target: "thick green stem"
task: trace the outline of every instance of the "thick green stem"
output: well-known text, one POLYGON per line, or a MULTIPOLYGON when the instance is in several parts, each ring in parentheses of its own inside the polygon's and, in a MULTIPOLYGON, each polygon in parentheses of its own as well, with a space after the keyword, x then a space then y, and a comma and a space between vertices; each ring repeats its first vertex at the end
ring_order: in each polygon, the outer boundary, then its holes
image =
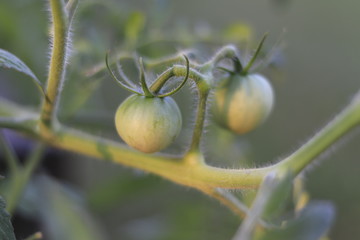
POLYGON ((203 165, 190 165, 183 161, 183 157, 172 157, 161 155, 151 155, 142 153, 129 149, 123 145, 69 129, 62 128, 49 143, 57 147, 86 155, 140 169, 163 177, 179 184, 198 188, 209 187, 232 188, 256 188, 260 183, 263 177, 272 168, 230 170, 203 165))
POLYGON ((41 111, 39 126, 39 130, 45 135, 49 135, 50 133, 49 128, 51 128, 54 122, 59 92, 60 92, 61 84, 65 74, 66 54, 66 50, 68 42, 68 33, 69 27, 67 24, 67 16, 65 12, 65 8, 62 0, 50 0, 50 5, 52 17, 53 27, 52 26, 53 34, 53 44, 50 62, 50 65, 47 83, 46 92, 49 100, 44 100, 41 111))
MULTIPOLYGON (((258 188, 264 177, 271 171, 275 171, 292 170, 295 174, 299 173, 327 148, 350 130, 360 124, 360 91, 350 105, 313 138, 296 152, 289 157, 279 163, 265 168, 249 169, 226 169, 214 167, 206 165, 201 152, 194 151, 189 153, 182 157, 175 157, 160 155, 153 155, 145 154, 132 150, 121 144, 98 137, 86 134, 60 126, 57 130, 50 129, 53 138, 48 138, 42 134, 35 131, 35 127, 27 129, 34 136, 56 147, 104 160, 125 165, 158 175, 179 184, 192 187, 204 192, 217 188, 238 189, 258 188), (190 157, 192 160, 188 161, 190 157)), ((28 116, 34 116, 34 113, 12 104, 2 101, 0 104, 0 116, 12 117, 17 115, 17 113, 25 112, 28 116)), ((211 79, 197 74, 193 70, 193 74, 199 77, 196 82, 200 93, 205 93, 211 79)), ((174 76, 183 76, 186 71, 185 67, 174 68, 174 76)), ((19 124, 17 129, 22 130, 19 124)))
POLYGON ((360 125, 360 91, 349 106, 348 106, 321 130, 305 144, 300 148, 288 157, 274 166, 277 168, 280 169, 290 169, 297 174, 299 173, 307 166, 311 163, 322 153, 350 130, 360 125))

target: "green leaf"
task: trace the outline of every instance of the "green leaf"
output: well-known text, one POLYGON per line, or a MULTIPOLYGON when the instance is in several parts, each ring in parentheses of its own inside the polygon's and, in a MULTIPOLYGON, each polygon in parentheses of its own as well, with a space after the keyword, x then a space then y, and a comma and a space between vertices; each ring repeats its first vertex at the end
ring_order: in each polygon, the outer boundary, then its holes
POLYGON ((127 41, 128 44, 132 44, 136 42, 140 33, 144 28, 145 24, 145 17, 143 13, 139 12, 133 12, 129 17, 125 26, 125 37, 127 41))
POLYGON ((121 174, 109 177, 98 182, 88 191, 87 198, 89 203, 92 209, 99 211, 107 211, 111 209, 115 206, 121 205, 125 201, 131 199, 135 199, 140 196, 153 193, 159 190, 161 186, 157 178, 151 175, 136 177, 132 174, 127 174, 121 173, 121 174))
POLYGON ((64 185, 54 179, 44 175, 39 176, 29 183, 23 199, 21 211, 25 213, 30 214, 38 218, 47 230, 46 233, 49 239, 56 240, 72 239, 101 240, 105 238, 100 231, 98 226, 93 219, 86 206, 86 202, 84 202, 82 196, 74 189, 64 185))
POLYGON ((327 232, 331 226, 333 222, 335 214, 334 206, 330 203, 326 202, 312 202, 305 207, 299 214, 295 219, 288 221, 280 228, 267 230, 261 234, 261 236, 255 240, 290 240, 288 239, 297 240, 317 240, 324 236, 327 232))
POLYGON ((278 217, 282 212, 286 206, 290 197, 292 192, 293 180, 294 179, 293 175, 289 172, 284 175, 280 177, 278 176, 272 179, 266 179, 260 189, 259 194, 261 194, 266 189, 272 191, 269 195, 262 213, 262 219, 269 220, 278 217))
POLYGON ((288 197, 291 193, 292 179, 293 179, 292 175, 288 172, 284 173, 270 172, 264 179, 259 189, 255 199, 247 216, 244 220, 237 233, 234 239, 237 240, 248 240, 253 239, 253 236, 256 231, 258 224, 261 223, 267 225, 263 220, 263 219, 267 220, 276 216, 278 216, 286 205, 288 197))
POLYGON ((11 223, 10 218, 10 216, 6 210, 5 211, 6 206, 5 202, 1 196, 0 199, 0 239, 3 240, 15 240, 14 230, 11 223))
POLYGON ((31 77, 31 78, 36 85, 40 90, 45 97, 46 97, 44 87, 40 81, 25 63, 24 63, 17 57, 11 53, 5 50, 1 49, 0 50, 0 67, 13 69, 31 77))
POLYGON ((65 97, 62 99, 61 108, 61 117, 63 121, 74 116, 77 112, 88 100, 92 95, 96 89, 98 89, 104 78, 105 77, 101 77, 94 79, 84 78, 80 75, 72 76, 64 87, 63 93, 65 97))

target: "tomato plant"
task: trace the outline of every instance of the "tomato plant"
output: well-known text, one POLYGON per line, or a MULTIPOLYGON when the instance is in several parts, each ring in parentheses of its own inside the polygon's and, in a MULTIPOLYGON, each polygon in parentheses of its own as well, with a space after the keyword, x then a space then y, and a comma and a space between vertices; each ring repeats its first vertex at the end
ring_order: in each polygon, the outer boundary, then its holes
MULTIPOLYGON (((123 19, 109 5, 104 17, 102 10, 103 3, 86 3, 79 24, 86 18, 87 27, 74 29, 72 25, 78 9, 78 0, 49 0, 51 23, 49 36, 51 42, 48 65, 41 68, 49 69, 46 80, 38 77, 38 70, 33 70, 8 50, 0 49, 0 67, 24 73, 40 90, 37 95, 41 105, 29 107, 11 100, 0 99, 0 127, 19 133, 35 143, 25 160, 19 159, 8 140, 9 132, 0 132, 0 145, 4 160, 0 165, 7 168, 1 172, 6 179, 0 187, 0 239, 15 239, 10 216, 24 216, 39 220, 31 230, 44 232, 47 239, 93 240, 121 238, 125 232, 136 234, 127 239, 173 239, 170 214, 182 217, 186 225, 192 228, 204 222, 208 224, 203 234, 188 238, 183 227, 178 228, 180 239, 224 239, 232 235, 234 240, 277 240, 286 239, 315 240, 325 238, 334 219, 333 204, 313 201, 304 184, 304 170, 337 141, 360 124, 360 93, 328 124, 297 150, 275 163, 270 161, 265 165, 237 163, 240 157, 226 159, 221 154, 231 148, 223 149, 218 145, 205 146, 204 136, 207 122, 213 119, 233 132, 242 134, 257 128, 269 115, 274 105, 274 90, 263 73, 273 62, 267 59, 268 51, 263 48, 266 34, 253 52, 247 54, 244 46, 253 49, 254 39, 246 35, 251 31, 242 25, 232 26, 228 32, 195 31, 187 34, 182 31, 171 40, 159 29, 144 31, 148 23, 145 16, 138 12, 133 12, 123 19), (70 159, 66 173, 73 171, 77 175, 84 174, 87 187, 84 194, 49 176, 46 166, 36 169, 47 150, 55 148, 76 153, 60 160, 70 159), (217 200, 230 209, 229 213, 220 208, 214 211, 216 205, 204 207, 207 200, 200 197, 196 203, 180 190, 164 192, 158 177, 197 191, 217 200), (80 156, 114 163, 91 165, 96 169, 90 174, 84 173, 86 166, 74 167, 80 156), (96 212, 100 215, 121 207, 122 214, 112 216, 101 225, 95 225, 90 212, 96 212), (189 90, 181 99, 195 102, 197 108, 189 107, 181 113, 177 104, 185 104, 172 98, 180 89, 189 90), (110 76, 132 94, 119 105, 124 93, 111 86, 110 76), (171 146, 175 152, 165 154, 161 151, 170 146, 180 132, 184 133, 182 146, 171 146), (233 225, 224 238, 223 231, 225 224, 221 214, 229 214, 233 225), (106 54, 109 44, 109 35, 122 44, 106 54), (152 174, 150 176, 116 168, 118 164, 152 174), (219 166, 213 164, 209 150, 219 151, 219 166), (187 212, 176 206, 184 202, 193 207, 187 212), (109 30, 108 34, 94 34, 93 28, 109 30), (108 180, 114 172, 118 175, 130 174, 125 182, 123 176, 108 180), (106 236, 100 227, 110 228, 117 229, 106 236), (140 85, 130 81, 139 71, 140 85), (126 193, 139 198, 138 206, 133 197, 125 198, 126 193), (72 42, 75 50, 72 59, 69 51, 72 42), (91 9, 99 19, 92 22, 91 9), (105 28, 112 18, 116 24, 105 28), (147 192, 146 196, 138 197, 139 191, 147 192), (80 29, 81 35, 76 39, 76 31, 80 29), (117 133, 130 147, 120 141, 117 133), (224 160, 231 162, 229 166, 224 166, 224 160), (109 17, 108 11, 116 14, 109 17), (186 120, 182 125, 182 114, 186 120), (155 195, 161 196, 154 200, 155 195)), ((221 146, 230 145, 240 139, 226 131, 226 135, 215 135, 220 140, 232 140, 221 146)), ((0 18, 10 17, 0 7, 0 18)), ((36 233, 27 239, 40 239, 42 234, 36 233)), ((277 132, 264 144, 271 144, 274 137, 281 135, 277 132)), ((24 92, 32 92, 26 86, 24 92)))

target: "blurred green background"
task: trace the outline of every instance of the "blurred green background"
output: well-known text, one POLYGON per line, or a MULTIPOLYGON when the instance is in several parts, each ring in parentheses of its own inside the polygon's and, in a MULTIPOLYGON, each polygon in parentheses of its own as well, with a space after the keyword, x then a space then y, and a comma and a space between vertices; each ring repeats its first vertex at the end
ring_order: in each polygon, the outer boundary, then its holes
MULTIPOLYGON (((124 25, 132 12, 139 11, 146 15, 146 29, 154 30, 151 34, 175 40, 179 35, 185 39, 194 32, 215 37, 233 23, 241 23, 250 26, 256 43, 265 31, 270 33, 266 46, 267 50, 280 38, 284 46, 278 61, 280 65, 277 70, 268 70, 264 72, 270 79, 276 93, 276 107, 267 122, 256 130, 244 136, 234 136, 209 125, 204 146, 206 154, 212 164, 224 167, 250 165, 262 166, 274 162, 290 153, 304 142, 339 111, 359 89, 360 32, 358 28, 360 2, 355 0, 337 1, 333 0, 303 1, 290 0, 264 1, 242 0, 217 0, 167 1, 163 0, 93 1, 82 0, 73 28, 74 46, 67 80, 63 92, 64 98, 59 110, 62 122, 93 133, 121 141, 114 133, 113 115, 118 105, 128 94, 117 87, 105 72, 89 78, 84 76, 83 71, 93 65, 103 61, 104 54, 109 48, 118 49, 124 45, 124 25), (78 89, 88 85, 95 90, 79 111, 73 105, 78 89)), ((48 154, 26 194, 18 214, 19 221, 14 227, 19 230, 18 237, 40 230, 52 237, 47 239, 71 239, 55 231, 61 231, 45 220, 52 217, 45 214, 34 220, 30 210, 39 211, 39 202, 33 203, 31 193, 40 187, 43 197, 53 193, 54 189, 71 189, 68 200, 91 222, 92 230, 103 239, 172 239, 231 239, 240 222, 230 211, 213 200, 195 191, 134 170, 68 153, 52 150, 48 154), (34 227, 28 229, 22 225, 35 222, 34 227), (45 181, 47 185, 38 184, 45 181), (58 182, 67 183, 60 186, 58 182)), ((331 239, 360 239, 360 193, 358 185, 360 181, 359 147, 360 137, 358 129, 320 157, 320 164, 315 164, 306 174, 306 184, 313 199, 330 200, 337 207, 337 218, 330 234, 331 239)), ((0 1, 0 47, 18 55, 44 82, 47 71, 48 50, 48 17, 46 1, 28 0, 0 1)), ((1 82, 0 93, 3 97, 34 108, 39 104, 39 97, 35 87, 23 75, 7 70, 0 70, 1 82)), ((175 145, 165 151, 177 154, 183 152, 188 143, 195 103, 189 91, 184 90, 175 97, 184 115, 185 127, 175 145)), ((172 43, 164 43, 150 47, 147 53, 151 55, 175 51, 178 47, 172 43)), ((211 45, 206 53, 205 58, 217 48, 211 45)), ((130 76, 137 76, 129 71, 130 76)))

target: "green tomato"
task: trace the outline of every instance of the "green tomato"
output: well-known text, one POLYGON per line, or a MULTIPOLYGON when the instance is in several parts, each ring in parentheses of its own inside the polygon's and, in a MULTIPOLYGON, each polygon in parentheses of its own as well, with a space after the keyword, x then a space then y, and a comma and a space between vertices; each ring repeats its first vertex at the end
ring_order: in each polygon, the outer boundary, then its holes
POLYGON ((224 127, 238 134, 244 134, 254 129, 267 119, 272 109, 274 102, 274 94, 271 86, 266 78, 259 74, 250 74, 245 76, 239 75, 232 75, 220 82, 214 93, 214 101, 212 106, 212 110, 215 121, 224 127))
POLYGON ((118 133, 123 140, 130 146, 140 151, 147 153, 151 153, 159 151, 165 148, 172 143, 179 133, 182 126, 182 120, 181 113, 175 101, 170 97, 159 98, 155 97, 147 97, 135 94, 128 97, 117 109, 115 117, 115 125, 118 133))

